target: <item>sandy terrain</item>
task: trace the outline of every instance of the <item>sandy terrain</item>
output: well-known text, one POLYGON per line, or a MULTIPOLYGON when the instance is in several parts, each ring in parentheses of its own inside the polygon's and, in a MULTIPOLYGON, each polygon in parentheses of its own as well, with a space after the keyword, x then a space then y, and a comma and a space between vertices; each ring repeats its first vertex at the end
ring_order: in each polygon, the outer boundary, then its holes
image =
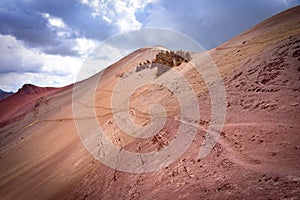
MULTIPOLYGON (((130 97, 129 107, 123 108, 128 112, 135 123, 143 127, 150 124, 149 105, 162 104, 166 112, 166 124, 157 135, 144 139, 138 139, 125 133, 117 126, 114 115, 121 110, 115 110, 112 100, 117 82, 133 77, 132 87, 140 79, 152 78, 163 82, 172 80, 171 71, 175 71, 186 78, 196 93, 201 117, 199 121, 191 123, 199 128, 191 145, 185 153, 170 165, 158 171, 138 174, 118 171, 110 168, 98 161, 86 150, 77 133, 72 110, 73 85, 62 88, 42 88, 31 85, 25 85, 15 94, 0 102, 0 199, 300 199, 300 104, 300 6, 274 16, 225 43, 207 52, 215 62, 224 81, 227 101, 226 120, 219 139, 210 154, 201 160, 198 156, 199 150, 209 124, 211 115, 209 95, 203 78, 199 76, 193 67, 185 63, 155 78, 156 69, 146 69, 136 73, 135 69, 138 63, 153 59, 158 52, 158 48, 146 48, 140 49, 122 59, 108 68, 97 86, 95 96, 95 107, 98 123, 115 145, 132 152, 148 152, 163 149, 175 138, 178 127, 182 121, 180 107, 175 93, 157 84, 152 84, 136 89, 130 97)), ((98 79, 97 75, 77 84, 78 90, 76 100, 85 107, 94 106, 87 98, 87 89, 98 79)), ((81 120, 89 126, 90 113, 83 113, 81 120)), ((192 62, 200 59, 203 53, 192 54, 192 62)), ((185 89, 178 87, 176 93, 182 93, 189 98, 185 89)), ((115 103, 122 109, 126 102, 121 99, 115 103)), ((122 90, 118 92, 126 94, 127 90, 122 90)))

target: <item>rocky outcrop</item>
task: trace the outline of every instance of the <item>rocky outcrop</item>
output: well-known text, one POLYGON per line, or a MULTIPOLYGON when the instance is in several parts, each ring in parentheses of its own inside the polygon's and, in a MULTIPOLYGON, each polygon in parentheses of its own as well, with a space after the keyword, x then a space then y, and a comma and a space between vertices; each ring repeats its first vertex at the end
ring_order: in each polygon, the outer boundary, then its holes
POLYGON ((190 61, 191 59, 190 53, 189 52, 185 52, 181 50, 180 51, 173 52, 175 51, 162 51, 158 53, 153 61, 150 61, 148 60, 143 63, 140 63, 136 68, 136 72, 138 72, 147 68, 151 68, 150 69, 157 67, 158 68, 157 75, 158 76, 159 76, 167 71, 172 68, 172 67, 181 65, 181 63, 186 62, 186 63, 190 61))

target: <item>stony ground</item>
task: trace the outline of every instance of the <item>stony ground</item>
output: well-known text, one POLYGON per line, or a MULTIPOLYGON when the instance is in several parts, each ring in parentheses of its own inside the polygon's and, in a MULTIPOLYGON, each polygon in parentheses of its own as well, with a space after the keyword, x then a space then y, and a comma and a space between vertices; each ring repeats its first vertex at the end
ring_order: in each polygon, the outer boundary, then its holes
MULTIPOLYGON (((210 122, 210 100, 204 80, 189 63, 184 63, 172 69, 186 78, 196 92, 201 116, 200 120, 192 122, 198 129, 192 144, 184 154, 170 165, 158 171, 138 174, 121 172, 110 168, 100 163, 90 155, 81 142, 77 133, 72 112, 72 86, 58 89, 54 88, 45 89, 30 85, 16 94, 0 102, 0 199, 188 199, 300 199, 300 193, 300 108, 300 67, 300 27, 299 6, 269 19, 218 47, 207 52, 217 66, 224 81, 227 99, 226 108, 226 120, 219 139, 210 154, 203 159, 199 159, 198 152, 210 122)), ((159 84, 152 84, 137 88, 130 97, 128 112, 135 123, 145 127, 151 123, 148 111, 150 105, 158 103, 163 105, 167 114, 167 123, 157 135, 146 139, 137 139, 124 133, 117 125, 113 116, 115 112, 111 104, 111 100, 115 86, 119 80, 133 80, 128 86, 135 86, 137 80, 155 76, 155 69, 147 69, 136 72, 136 66, 144 61, 153 59, 159 50, 155 48, 143 48, 124 58, 106 70, 96 90, 95 101, 97 120, 114 144, 131 152, 147 152, 166 148, 175 137, 179 125, 182 121, 176 93, 188 94, 184 87, 166 72, 157 78, 162 81, 174 81, 178 86, 175 93, 159 84)), ((85 107, 93 105, 84 101, 87 89, 97 80, 95 76, 79 84, 80 96, 85 107)), ((204 53, 193 53, 191 62, 200 58, 204 53)), ((90 115, 81 119, 86 120, 87 126, 90 115)), ((120 98, 118 105, 124 105, 120 98)))

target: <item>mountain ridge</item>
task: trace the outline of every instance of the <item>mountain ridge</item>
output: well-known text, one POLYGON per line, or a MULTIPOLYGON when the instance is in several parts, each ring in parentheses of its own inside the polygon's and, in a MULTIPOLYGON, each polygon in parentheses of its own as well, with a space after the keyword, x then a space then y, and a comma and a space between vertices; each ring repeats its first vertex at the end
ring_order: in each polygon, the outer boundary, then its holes
MULTIPOLYGON (((300 189, 299 130, 299 60, 298 54, 300 42, 300 16, 294 13, 299 13, 300 6, 260 23, 265 25, 258 25, 259 29, 251 29, 220 46, 207 52, 217 66, 224 81, 227 99, 226 120, 218 141, 208 156, 202 160, 197 158, 198 153, 211 119, 210 98, 202 76, 197 76, 197 71, 186 62, 171 69, 185 77, 195 91, 201 113, 200 122, 188 122, 199 127, 192 144, 184 154, 167 167, 155 172, 135 174, 115 170, 108 167, 89 154, 77 133, 72 105, 73 85, 56 91, 22 96, 17 99, 10 98, 0 102, 0 110, 12 107, 28 98, 27 103, 19 106, 16 112, 10 113, 8 109, 0 117, 0 162, 0 196, 4 199, 166 199, 267 199, 299 198, 300 189)), ((159 85, 147 85, 136 89, 131 95, 129 101, 129 108, 122 107, 124 101, 116 99, 116 104, 128 111, 133 121, 138 125, 146 126, 152 122, 148 112, 151 104, 162 104, 166 112, 166 124, 159 133, 147 139, 137 139, 128 135, 117 126, 114 116, 117 111, 112 105, 113 91, 117 83, 129 77, 155 77, 156 69, 148 69, 136 72, 136 68, 140 62, 153 59, 159 51, 147 48, 138 50, 116 62, 104 71, 95 91, 94 104, 98 123, 112 143, 124 150, 139 153, 159 151, 167 147, 176 136, 176 132, 181 122, 180 107, 176 98, 176 92, 187 94, 178 81, 178 88, 175 93, 159 85)), ((98 74, 77 84, 79 91, 75 97, 83 108, 94 106, 87 98, 86 90, 100 78, 98 74)), ((89 123, 90 116, 88 112, 83 112, 81 120, 86 122, 86 130, 91 127, 89 123)), ((160 80, 171 81, 173 77, 168 76, 169 71, 156 78, 160 80)), ((193 54, 191 62, 201 57, 202 53, 193 54)))
POLYGON ((0 101, 4 99, 9 97, 10 96, 14 94, 13 92, 8 92, 0 89, 0 101))

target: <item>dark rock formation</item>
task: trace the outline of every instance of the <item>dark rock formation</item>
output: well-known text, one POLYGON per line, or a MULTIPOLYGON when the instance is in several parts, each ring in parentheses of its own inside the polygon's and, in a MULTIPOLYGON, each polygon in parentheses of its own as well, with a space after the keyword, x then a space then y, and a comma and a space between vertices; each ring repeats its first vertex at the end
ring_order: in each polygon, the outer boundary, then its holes
POLYGON ((162 51, 158 53, 153 61, 151 62, 148 60, 142 64, 143 63, 138 64, 140 65, 136 67, 136 72, 138 72, 144 69, 149 68, 151 69, 157 67, 158 69, 157 73, 157 77, 169 70, 171 68, 175 66, 179 66, 181 63, 185 62, 189 62, 191 59, 189 52, 185 52, 181 50, 179 51, 173 52, 175 51, 162 51))

